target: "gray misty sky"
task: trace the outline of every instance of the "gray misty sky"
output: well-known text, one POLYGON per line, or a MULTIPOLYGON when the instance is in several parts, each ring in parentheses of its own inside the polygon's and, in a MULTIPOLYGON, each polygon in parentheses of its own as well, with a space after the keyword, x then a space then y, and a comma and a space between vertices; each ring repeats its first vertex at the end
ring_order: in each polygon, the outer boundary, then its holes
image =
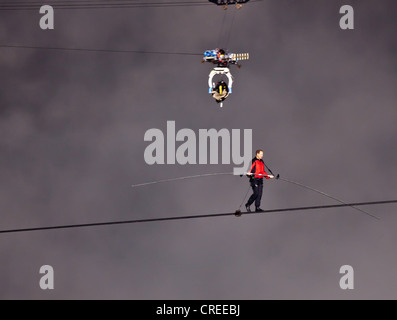
MULTIPOLYGON (((311 186, 348 202, 396 199, 397 159, 397 4, 395 0, 298 0, 265 1, 246 4, 239 12, 231 8, 226 13, 225 26, 234 26, 229 38, 228 29, 220 30, 225 11, 215 6, 155 8, 55 10, 55 30, 44 31, 39 28, 39 11, 0 11, 0 44, 34 46, 199 53, 227 44, 231 52, 249 52, 251 57, 240 70, 232 69, 235 80, 234 91, 221 110, 207 93, 207 78, 212 66, 200 63, 201 56, 85 52, 0 48, 0 207, 1 229, 6 229, 229 212, 238 209, 248 187, 248 179, 231 176, 210 177, 132 189, 131 184, 197 174, 232 171, 233 165, 146 165, 143 155, 148 143, 143 138, 146 131, 155 127, 165 131, 167 119, 175 121, 177 129, 253 129, 253 149, 264 148, 264 161, 283 177, 311 186), (342 31, 339 26, 340 6, 351 4, 355 11, 355 30, 342 31)), ((397 299, 396 205, 384 205, 364 208, 380 217, 378 221, 349 208, 279 214, 235 217, 0 235, 0 299, 397 299), (342 291, 339 286, 339 268, 349 264, 355 269, 355 291, 342 291), (55 269, 55 291, 44 291, 39 288, 40 266, 49 264, 55 269)), ((336 203, 332 200, 282 181, 266 181, 261 208, 268 209, 336 203)))

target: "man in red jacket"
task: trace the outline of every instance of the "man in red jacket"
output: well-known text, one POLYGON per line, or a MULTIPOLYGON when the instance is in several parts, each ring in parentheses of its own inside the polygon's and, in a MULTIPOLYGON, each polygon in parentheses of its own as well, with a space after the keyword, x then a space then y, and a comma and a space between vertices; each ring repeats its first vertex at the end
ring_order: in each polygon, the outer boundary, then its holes
POLYGON ((263 191, 263 178, 269 179, 273 179, 275 176, 265 173, 265 165, 262 159, 264 154, 263 150, 256 150, 256 157, 252 161, 252 165, 251 170, 247 173, 250 177, 250 181, 253 192, 252 196, 251 196, 246 204, 246 208, 247 212, 251 212, 250 206, 255 202, 255 206, 256 208, 255 212, 264 212, 260 207, 261 200, 263 191))

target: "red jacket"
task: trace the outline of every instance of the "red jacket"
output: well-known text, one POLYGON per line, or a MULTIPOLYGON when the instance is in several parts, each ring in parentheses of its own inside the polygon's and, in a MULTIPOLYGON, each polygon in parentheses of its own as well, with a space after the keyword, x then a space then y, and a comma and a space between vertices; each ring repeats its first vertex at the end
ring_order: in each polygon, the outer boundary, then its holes
POLYGON ((265 166, 263 160, 261 159, 254 158, 252 161, 253 163, 250 171, 249 172, 253 174, 255 174, 255 178, 264 178, 263 174, 264 175, 266 175, 265 179, 269 179, 271 178, 267 177, 268 173, 265 172, 265 166))

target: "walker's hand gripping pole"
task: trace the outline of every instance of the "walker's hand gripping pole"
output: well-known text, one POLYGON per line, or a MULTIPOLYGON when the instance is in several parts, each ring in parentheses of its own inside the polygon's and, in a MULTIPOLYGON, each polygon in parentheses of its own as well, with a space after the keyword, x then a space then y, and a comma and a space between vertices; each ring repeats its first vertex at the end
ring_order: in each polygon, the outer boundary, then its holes
MULTIPOLYGON (((253 173, 249 173, 245 174, 248 176, 252 175, 255 176, 255 175, 259 176, 268 177, 273 176, 276 180, 280 179, 280 174, 274 175, 272 172, 272 175, 257 174, 253 173)), ((240 177, 243 177, 243 175, 240 175, 240 177)))

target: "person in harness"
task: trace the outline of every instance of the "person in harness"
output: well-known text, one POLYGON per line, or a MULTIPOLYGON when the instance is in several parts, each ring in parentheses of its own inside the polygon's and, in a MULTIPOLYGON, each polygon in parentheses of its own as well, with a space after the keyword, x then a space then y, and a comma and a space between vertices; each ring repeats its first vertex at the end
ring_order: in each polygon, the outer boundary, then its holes
POLYGON ((245 206, 247 211, 247 212, 251 212, 251 206, 255 201, 255 212, 264 212, 260 207, 263 191, 263 178, 270 179, 275 179, 274 175, 265 172, 265 165, 262 159, 263 159, 264 154, 263 150, 256 150, 256 157, 252 161, 252 165, 251 169, 247 174, 250 178, 250 183, 253 190, 253 193, 249 199, 245 206))
POLYGON ((228 86, 225 81, 219 81, 215 86, 212 92, 212 95, 218 104, 219 103, 223 102, 229 95, 229 91, 228 86))

